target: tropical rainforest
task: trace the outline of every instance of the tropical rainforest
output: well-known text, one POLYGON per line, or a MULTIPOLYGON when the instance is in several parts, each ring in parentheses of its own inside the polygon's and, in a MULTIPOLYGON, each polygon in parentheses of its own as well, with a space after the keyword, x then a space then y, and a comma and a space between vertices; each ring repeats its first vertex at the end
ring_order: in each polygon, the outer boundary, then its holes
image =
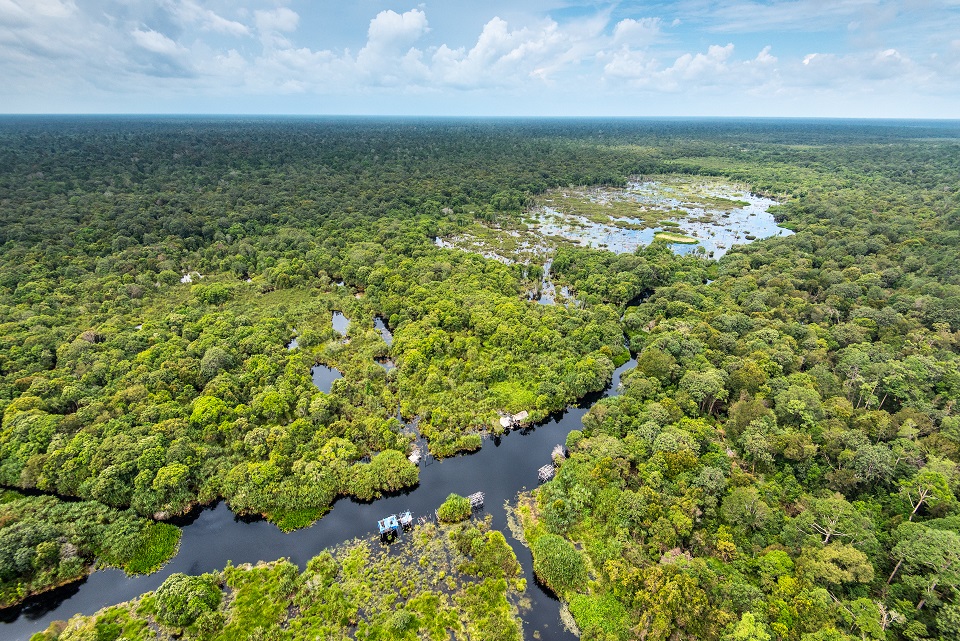
MULTIPOLYGON (((504 415, 526 411, 532 423, 607 387, 614 368, 635 357, 620 394, 596 402, 555 457, 556 477, 517 498, 514 507, 538 580, 562 600, 569 625, 585 639, 813 641, 955 639, 960 635, 960 126, 950 122, 75 118, 8 118, 0 121, 0 510, 0 605, 8 606, 105 565, 149 573, 175 553, 179 531, 170 519, 222 498, 238 514, 262 515, 287 531, 321 519, 339 496, 370 500, 417 485, 420 471, 410 456, 420 435, 438 458, 479 449, 504 415), (531 263, 502 261, 434 242, 473 229, 526 230, 526 215, 550 189, 623 185, 637 176, 707 176, 744 185, 779 202, 771 213, 795 234, 737 246, 717 261, 697 252, 675 253, 663 239, 627 255, 565 243, 531 263), (550 259, 554 281, 571 291, 571 304, 540 305, 530 299, 550 259), (323 392, 310 379, 314 365, 336 368, 343 376, 323 392), (351 319, 344 336, 330 325, 333 311, 351 319), (392 330, 392 344, 374 326, 377 318, 392 330)), ((363 540, 320 554, 303 571, 282 559, 201 576, 172 575, 155 593, 46 630, 43 639, 343 637, 513 639, 522 636, 517 558, 502 534, 476 519, 465 525, 422 526, 398 556, 363 540), (383 593, 371 568, 404 588, 383 593)))

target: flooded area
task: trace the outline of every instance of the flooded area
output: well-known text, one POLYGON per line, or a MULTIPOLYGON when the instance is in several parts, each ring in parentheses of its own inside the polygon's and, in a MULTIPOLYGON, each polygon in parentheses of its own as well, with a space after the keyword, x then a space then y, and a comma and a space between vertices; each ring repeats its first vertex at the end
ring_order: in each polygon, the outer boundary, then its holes
POLYGON ((600 189, 558 192, 544 199, 544 203, 532 213, 533 227, 543 236, 561 238, 577 244, 620 253, 632 253, 663 235, 673 251, 680 254, 701 253, 713 258, 720 258, 733 246, 775 236, 789 235, 794 232, 779 226, 769 209, 778 204, 775 200, 752 193, 747 188, 716 182, 674 180, 633 181, 625 189, 600 189), (680 242, 668 242, 674 237, 684 240, 680 242))
POLYGON ((558 289, 551 279, 551 274, 550 269, 553 262, 549 260, 543 265, 544 273, 540 283, 538 291, 531 291, 529 294, 529 300, 535 300, 541 305, 554 305, 559 302, 567 306, 575 306, 579 304, 566 286, 562 286, 558 289))
POLYGON ((383 319, 378 316, 374 318, 374 326, 381 336, 388 347, 392 346, 393 340, 393 336, 383 319))
POLYGON ((792 231, 778 225, 770 208, 779 205, 777 201, 754 193, 746 186, 700 177, 663 176, 633 181, 623 188, 587 188, 554 190, 541 197, 537 205, 526 213, 519 224, 509 227, 475 225, 468 230, 448 238, 435 238, 436 246, 473 252, 504 263, 547 263, 556 248, 565 244, 587 246, 619 253, 632 253, 660 238, 677 254, 697 253, 717 260, 734 246, 770 237, 792 235, 792 231))

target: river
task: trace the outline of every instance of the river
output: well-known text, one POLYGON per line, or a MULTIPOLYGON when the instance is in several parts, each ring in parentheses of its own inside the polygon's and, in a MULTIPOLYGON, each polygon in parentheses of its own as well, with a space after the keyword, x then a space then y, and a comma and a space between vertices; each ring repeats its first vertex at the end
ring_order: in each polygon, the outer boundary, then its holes
POLYGON ((194 575, 223 568, 229 560, 238 565, 287 557, 302 569, 308 560, 324 549, 357 537, 368 537, 376 533, 376 522, 385 516, 409 509, 415 516, 431 514, 451 492, 466 495, 479 491, 485 492, 485 512, 491 514, 493 527, 502 531, 520 560, 526 578, 532 607, 522 614, 525 639, 533 638, 536 630, 543 639, 576 639, 561 627, 558 600, 540 588, 532 577, 532 559, 529 550, 512 537, 507 526, 504 505, 520 492, 538 486, 537 469, 551 461, 551 452, 557 444, 563 444, 569 431, 580 428, 583 415, 600 398, 617 394, 621 374, 635 365, 633 359, 615 370, 611 384, 606 391, 582 400, 581 407, 571 407, 536 426, 487 440, 478 452, 442 460, 427 457, 421 462, 420 483, 411 489, 367 504, 341 497, 329 513, 312 526, 286 534, 267 521, 236 517, 223 502, 198 510, 182 522, 182 536, 178 554, 158 572, 145 576, 127 576, 121 569, 100 569, 85 579, 32 598, 17 607, 0 611, 0 638, 23 639, 47 627, 52 620, 65 620, 78 613, 91 614, 106 606, 126 601, 157 588, 170 574, 181 572, 194 575))

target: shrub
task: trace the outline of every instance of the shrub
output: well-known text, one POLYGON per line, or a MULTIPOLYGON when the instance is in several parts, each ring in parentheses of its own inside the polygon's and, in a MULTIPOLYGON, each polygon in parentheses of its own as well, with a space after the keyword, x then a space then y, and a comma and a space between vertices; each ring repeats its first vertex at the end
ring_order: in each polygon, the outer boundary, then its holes
POLYGON ((437 514, 440 521, 448 523, 453 523, 465 520, 470 517, 472 510, 469 499, 456 494, 450 494, 438 510, 437 514))
POLYGON ((534 561, 533 566, 534 572, 538 578, 552 590, 559 595, 569 590, 576 590, 585 583, 587 576, 585 564, 582 557, 572 544, 557 535, 545 534, 534 541, 531 546, 534 561))
POLYGON ((189 626, 202 615, 217 608, 221 599, 221 592, 213 577, 206 575, 195 577, 176 572, 168 577, 156 592, 156 619, 169 626, 182 627, 189 626))
POLYGON ((612 595, 586 595, 576 594, 571 598, 569 608, 584 638, 621 639, 629 638, 629 616, 623 605, 612 595))

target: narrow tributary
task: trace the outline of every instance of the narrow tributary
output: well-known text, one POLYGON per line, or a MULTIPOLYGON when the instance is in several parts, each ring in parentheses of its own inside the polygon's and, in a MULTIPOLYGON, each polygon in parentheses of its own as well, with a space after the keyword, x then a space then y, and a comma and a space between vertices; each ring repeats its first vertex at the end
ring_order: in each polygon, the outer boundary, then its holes
POLYGON ((518 492, 538 486, 537 468, 551 461, 552 448, 563 443, 571 430, 580 428, 583 415, 599 398, 617 394, 621 374, 635 365, 633 359, 616 370, 608 390, 581 401, 581 407, 571 407, 537 426, 486 440, 479 452, 438 461, 428 457, 422 462, 418 487, 366 504, 347 498, 339 499, 328 514, 312 526, 286 535, 269 522, 236 517, 222 501, 197 512, 182 524, 182 537, 178 554, 161 570, 148 576, 127 576, 119 569, 101 569, 81 581, 32 598, 20 606, 0 612, 0 639, 25 639, 57 619, 65 620, 78 613, 91 614, 106 606, 126 601, 157 588, 171 573, 181 572, 194 575, 223 568, 229 560, 236 564, 271 561, 285 556, 303 569, 309 559, 325 549, 357 537, 373 536, 378 518, 409 509, 416 516, 431 515, 451 491, 463 495, 484 491, 486 500, 484 512, 491 514, 493 527, 502 531, 513 547, 526 575, 531 608, 523 613, 525 638, 533 638, 536 630, 543 639, 574 639, 560 624, 559 603, 537 585, 532 576, 532 560, 529 550, 511 536, 507 526, 504 504, 515 499, 518 492))

